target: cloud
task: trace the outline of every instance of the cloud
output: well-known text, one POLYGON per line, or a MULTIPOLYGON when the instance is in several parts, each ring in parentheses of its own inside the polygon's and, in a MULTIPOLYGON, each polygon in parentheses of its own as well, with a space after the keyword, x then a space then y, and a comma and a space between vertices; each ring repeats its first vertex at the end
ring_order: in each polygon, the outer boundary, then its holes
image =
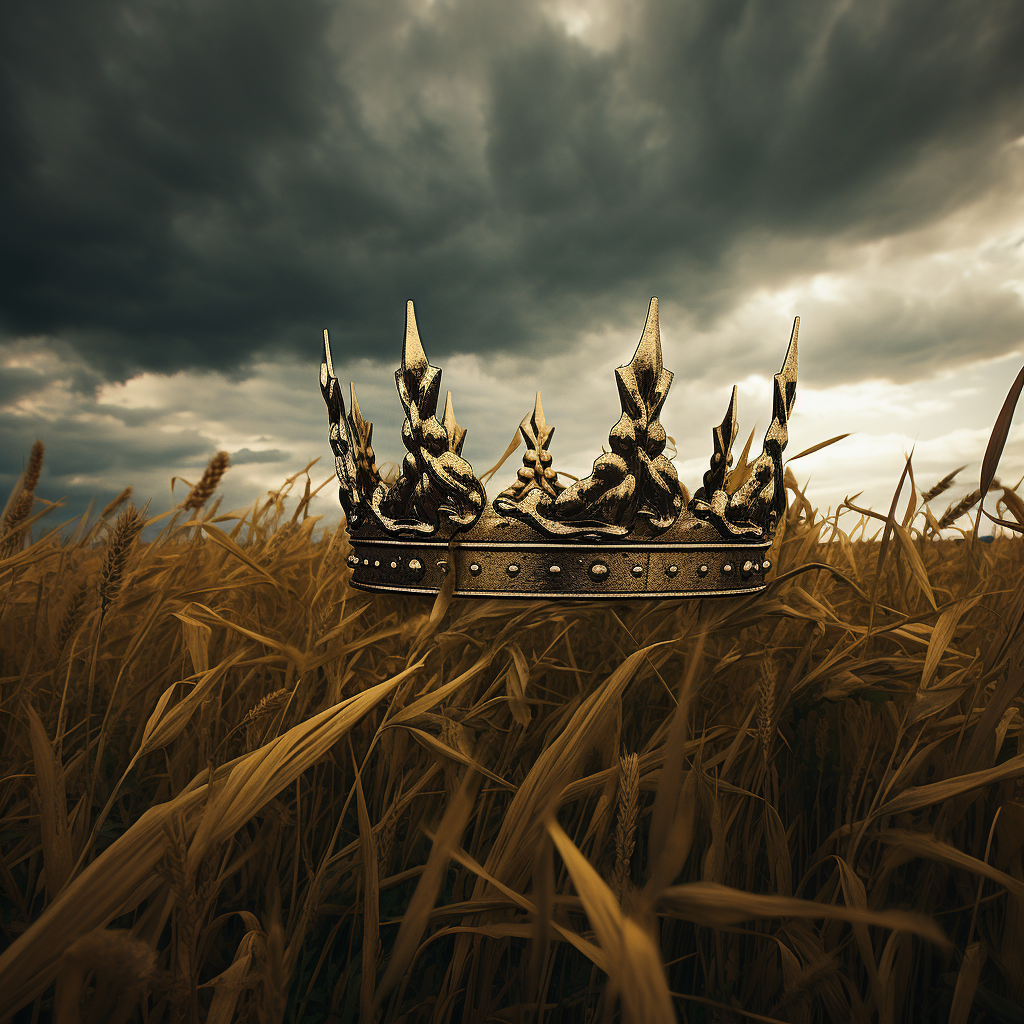
MULTIPOLYGON (((846 250, 930 225, 1007 187, 1006 146, 1024 132, 1024 8, 1007 0, 917 0, 815 5, 793 0, 571 4, 304 0, 173 4, 13 0, 4 6, 1 139, 6 140, 3 325, 9 337, 48 335, 66 339, 108 380, 206 367, 244 380, 261 354, 304 353, 326 323, 345 354, 374 357, 391 350, 406 297, 414 297, 439 351, 533 353, 570 348, 588 331, 632 328, 638 306, 656 292, 710 330, 759 286, 778 290, 846 250)), ((971 312, 971 322, 995 326, 985 345, 1005 347, 1017 321, 1007 296, 987 294, 971 312)), ((898 377, 908 356, 880 343, 876 355, 898 377)), ((932 350, 927 322, 904 329, 913 347, 932 350)), ((952 348, 978 344, 964 326, 952 348)))

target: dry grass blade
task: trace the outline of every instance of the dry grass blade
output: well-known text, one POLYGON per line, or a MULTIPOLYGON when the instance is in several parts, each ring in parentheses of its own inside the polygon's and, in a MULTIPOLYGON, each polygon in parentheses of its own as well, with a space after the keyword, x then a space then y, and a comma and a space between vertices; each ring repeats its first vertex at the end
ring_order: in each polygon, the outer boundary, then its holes
POLYGON ((987 952, 979 941, 968 946, 958 974, 948 1021, 952 1024, 967 1024, 982 970, 987 958, 987 952))
POLYGON ((952 949, 950 941, 934 921, 919 914, 900 911, 873 911, 827 904, 798 898, 749 893, 714 882, 701 881, 668 888, 662 892, 657 910, 660 914, 679 917, 707 927, 721 928, 760 918, 790 917, 801 918, 818 918, 861 922, 870 925, 908 931, 934 942, 945 950, 952 949))
POLYGON ((52 901, 62 888, 71 872, 73 857, 68 819, 63 766, 58 758, 35 709, 26 703, 26 711, 29 721, 29 730, 40 808, 43 855, 48 899, 52 901))
MULTIPOLYGON (((880 1024, 892 1024, 889 1008, 882 986, 877 965, 875 961, 871 939, 866 923, 861 919, 853 918, 850 922, 857 946, 868 974, 872 997, 878 1010, 880 1024)), ((866 891, 862 880, 842 857, 833 856, 839 867, 841 887, 848 907, 863 911, 867 910, 867 900, 866 891)))
POLYGON ((994 479, 996 470, 1005 445, 1016 406, 1024 385, 1024 368, 1023 366, 1010 388, 995 422, 982 463, 980 486, 983 499, 994 479))
POLYGON ((901 545, 903 551, 909 563, 913 575, 932 607, 937 609, 937 606, 931 584, 921 554, 911 538, 907 529, 899 524, 893 523, 893 529, 901 545))
POLYGON ((208 523, 203 522, 200 526, 204 533, 212 540, 280 590, 285 586, 251 558, 222 531, 208 523))
POLYGON ((418 698, 391 716, 385 726, 395 726, 404 725, 414 720, 450 695, 466 685, 489 665, 494 656, 495 651, 488 651, 470 668, 436 690, 429 692, 418 698))
POLYGON ((384 1000, 404 976, 412 962, 447 872, 448 862, 458 845, 468 822, 482 777, 474 770, 467 770, 457 791, 449 803, 440 823, 425 867, 403 916, 388 966, 375 994, 372 1013, 377 1015, 384 1000))
POLYGON ((261 929, 257 927, 247 931, 240 941, 231 964, 217 976, 198 987, 203 988, 213 988, 214 993, 205 1024, 231 1024, 235 1019, 238 999, 245 990, 257 984, 259 976, 253 969, 254 962, 261 957, 265 943, 265 937, 261 929))
POLYGON ((697 669, 702 659, 706 633, 700 632, 689 656, 678 702, 673 712, 665 744, 665 763, 659 779, 652 810, 650 829, 651 872, 646 890, 649 895, 673 879, 681 869, 689 850, 694 812, 693 791, 691 787, 681 808, 680 794, 683 789, 684 776, 683 767, 688 729, 688 717, 697 669))
POLYGON ((498 878, 507 879, 507 872, 519 864, 541 831, 547 804, 555 801, 575 767, 594 741, 595 733, 651 651, 674 641, 664 641, 646 647, 628 656, 608 677, 602 685, 581 704, 563 731, 541 753, 521 785, 505 815, 487 862, 490 872, 498 878))
POLYGON ((524 655, 518 644, 511 644, 508 649, 512 657, 512 663, 506 675, 510 709, 516 721, 525 728, 530 724, 532 717, 530 710, 525 698, 526 691, 529 681, 529 668, 524 655))
POLYGON ((652 937, 630 918, 623 914, 614 895, 595 870, 554 819, 549 817, 546 827, 562 858, 575 887, 581 898, 589 920, 608 959, 609 971, 609 998, 613 992, 622 998, 625 1019, 636 1024, 676 1024, 676 1018, 659 951, 652 937))
POLYGON ((922 690, 928 687, 943 655, 952 641, 957 627, 964 614, 977 605, 981 598, 979 594, 971 598, 960 600, 944 610, 937 619, 927 650, 919 685, 922 690))
POLYGON ((1024 754, 1019 754, 994 767, 917 787, 911 787, 872 812, 871 819, 887 815, 893 815, 919 809, 1003 780, 1024 774, 1024 754))
POLYGON ((362 966, 360 990, 360 1020, 370 1023, 375 1017, 374 1008, 374 992, 376 977, 376 963, 379 939, 379 886, 377 849, 366 805, 358 767, 356 767, 355 782, 363 875, 364 912, 362 951, 362 966))
POLYGON ((923 834, 901 829, 886 829, 877 833, 876 837, 879 841, 898 847, 901 853, 912 854, 966 870, 991 880, 1019 898, 1024 899, 1024 881, 1019 880, 979 859, 961 851, 931 835, 923 834))
POLYGON ((517 428, 515 435, 503 454, 496 464, 486 471, 478 478, 481 484, 486 484, 489 479, 496 473, 507 460, 518 448, 521 443, 521 436, 517 428))
POLYGON ((182 624, 182 638, 191 658, 194 672, 203 673, 209 669, 209 646, 212 635, 212 628, 207 624, 199 621, 183 612, 172 613, 182 624))
POLYGON ((168 845, 164 825, 176 815, 183 815, 189 828, 197 830, 188 854, 193 868, 209 848, 232 834, 309 766, 317 761, 370 710, 423 665, 419 661, 405 671, 296 726, 265 747, 234 762, 224 782, 211 797, 207 784, 195 784, 170 802, 153 806, 68 884, 40 916, 0 956, 0 976, 12 981, 0 990, 0 1021, 42 993, 53 979, 64 950, 80 936, 133 909, 163 882, 155 870, 168 845))
MULTIPOLYGON (((452 851, 452 859, 472 872, 507 898, 510 904, 535 917, 538 913, 538 907, 496 878, 461 848, 452 851)), ((575 932, 561 925, 557 921, 551 920, 551 926, 554 932, 584 955, 601 971, 609 972, 608 960, 603 950, 575 932)), ((550 841, 550 836, 544 831, 545 840, 550 841)), ((528 934, 524 927, 523 936, 528 934)))
POLYGON ((847 432, 816 444, 804 450, 797 454, 787 458, 787 464, 805 456, 811 454, 840 441, 851 435, 851 433, 847 432))
POLYGON ((896 524, 895 519, 895 514, 901 492, 905 481, 910 470, 910 457, 908 456, 904 469, 897 486, 885 524, 880 544, 875 578, 870 597, 870 608, 869 629, 872 627, 878 586, 880 582, 892 531, 896 524))
POLYGON ((445 758, 453 760, 473 769, 503 788, 515 792, 517 787, 483 766, 456 746, 443 742, 425 731, 411 726, 402 727, 427 749, 445 758))

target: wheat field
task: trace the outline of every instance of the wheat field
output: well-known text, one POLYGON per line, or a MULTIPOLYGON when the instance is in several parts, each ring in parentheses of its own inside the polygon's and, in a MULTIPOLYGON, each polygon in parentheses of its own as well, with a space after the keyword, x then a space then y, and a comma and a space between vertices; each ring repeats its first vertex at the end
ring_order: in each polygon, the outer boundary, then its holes
POLYGON ((261 503, 223 514, 212 500, 229 459, 221 452, 175 511, 150 519, 126 491, 64 540, 40 521, 54 508, 34 495, 45 452, 38 441, 2 515, 0 565, 0 1020, 23 1022, 541 1022, 1024 1022, 1024 540, 1024 502, 994 478, 1024 371, 993 430, 978 492, 937 512, 957 470, 921 494, 909 460, 888 513, 849 505, 822 519, 788 469, 789 510, 770 552, 776 571, 766 593, 751 598, 575 604, 394 598, 351 590, 344 529, 313 535, 311 463, 261 503), (1006 517, 991 544, 976 537, 983 495, 1006 517), (157 540, 142 543, 142 527, 164 520, 157 540))

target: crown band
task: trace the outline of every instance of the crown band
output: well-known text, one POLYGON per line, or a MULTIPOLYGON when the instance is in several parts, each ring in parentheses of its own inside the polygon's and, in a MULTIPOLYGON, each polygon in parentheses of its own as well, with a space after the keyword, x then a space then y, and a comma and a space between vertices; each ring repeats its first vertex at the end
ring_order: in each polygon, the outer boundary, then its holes
POLYGON ((658 418, 673 376, 663 367, 656 297, 632 361, 615 371, 623 414, 608 435, 611 450, 598 457, 590 476, 567 485, 559 480, 548 449, 555 429, 546 422, 539 392, 519 431, 527 447, 516 481, 488 503, 482 484, 461 454, 466 432, 456 421, 450 391, 441 417, 436 414, 442 370, 429 364, 419 338, 412 301, 408 303, 405 342, 396 384, 407 415, 402 432, 406 452, 398 479, 386 483, 378 472, 371 442, 373 425, 362 418, 353 383, 347 411, 334 372, 326 329, 320 378, 352 552, 348 558, 353 586, 372 591, 433 594, 454 574, 454 596, 561 599, 658 598, 750 595, 762 591, 772 562, 766 556, 786 504, 782 457, 796 390, 799 317, 795 319, 783 367, 774 379, 773 415, 760 456, 732 469, 732 447, 737 431, 735 386, 723 422, 713 430, 714 452, 702 486, 691 499, 664 452, 666 434, 658 418))

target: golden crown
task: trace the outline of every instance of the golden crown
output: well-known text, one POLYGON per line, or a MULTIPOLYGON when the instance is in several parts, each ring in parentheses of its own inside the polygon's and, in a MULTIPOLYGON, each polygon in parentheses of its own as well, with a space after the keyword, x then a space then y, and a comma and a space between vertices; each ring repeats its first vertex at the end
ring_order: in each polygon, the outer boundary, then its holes
POLYGON ((372 424, 363 418, 352 383, 348 410, 334 372, 326 329, 319 381, 330 421, 329 433, 351 545, 352 585, 369 591, 437 593, 452 574, 454 596, 501 598, 645 598, 751 594, 764 589, 774 528, 787 510, 782 461, 796 389, 799 317, 795 318, 783 366, 774 379, 773 415, 760 456, 745 464, 739 480, 729 472, 738 425, 735 386, 723 421, 713 429, 714 451, 701 488, 689 499, 665 450, 667 435, 658 418, 674 375, 663 367, 657 298, 652 298, 642 336, 631 361, 615 371, 622 412, 609 435, 610 450, 597 457, 590 475, 566 485, 559 478, 548 449, 555 429, 546 422, 539 391, 532 411, 518 427, 527 448, 516 480, 489 503, 483 485, 461 454, 467 431, 456 422, 450 391, 440 418, 437 411, 442 371, 429 363, 418 332, 413 303, 408 301, 402 362, 394 377, 406 417, 401 433, 406 450, 398 477, 389 483, 380 476, 372 446, 372 424))

